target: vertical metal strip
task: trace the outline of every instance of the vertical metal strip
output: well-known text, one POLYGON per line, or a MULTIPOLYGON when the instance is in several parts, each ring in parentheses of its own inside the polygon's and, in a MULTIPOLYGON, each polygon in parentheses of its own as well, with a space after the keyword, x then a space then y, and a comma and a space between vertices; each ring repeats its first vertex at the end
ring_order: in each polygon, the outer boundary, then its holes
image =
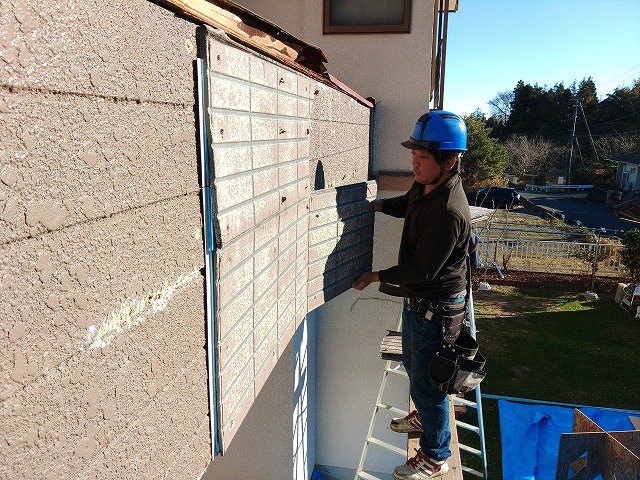
POLYGON ((444 105, 445 82, 446 64, 446 54, 448 38, 448 30, 449 4, 449 0, 445 0, 444 22, 443 26, 442 37, 441 58, 440 69, 440 80, 439 93, 440 91, 439 100, 440 100, 439 104, 438 109, 442 110, 444 105))
POLYGON ((211 450, 212 460, 220 451, 219 431, 218 398, 216 380, 217 376, 216 353, 215 345, 216 337, 215 310, 214 267, 214 260, 215 242, 213 234, 213 225, 212 198, 210 180, 211 176, 209 150, 207 140, 206 108, 205 65, 201 58, 196 58, 197 91, 197 108, 201 195, 203 225, 205 268, 205 291, 207 347, 208 388, 209 396, 209 410, 211 437, 211 450))

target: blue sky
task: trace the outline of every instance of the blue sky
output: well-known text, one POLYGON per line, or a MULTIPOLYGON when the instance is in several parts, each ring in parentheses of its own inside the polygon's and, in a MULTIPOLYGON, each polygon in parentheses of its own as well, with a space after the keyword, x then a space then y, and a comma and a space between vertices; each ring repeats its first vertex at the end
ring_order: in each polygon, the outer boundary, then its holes
POLYGON ((499 92, 513 90, 519 80, 530 84, 551 87, 561 82, 568 88, 574 80, 593 77, 600 99, 618 86, 631 86, 634 79, 640 78, 640 0, 459 0, 459 10, 449 15, 449 23, 444 96, 444 108, 460 114, 472 113, 477 107, 489 114, 488 102, 499 92))

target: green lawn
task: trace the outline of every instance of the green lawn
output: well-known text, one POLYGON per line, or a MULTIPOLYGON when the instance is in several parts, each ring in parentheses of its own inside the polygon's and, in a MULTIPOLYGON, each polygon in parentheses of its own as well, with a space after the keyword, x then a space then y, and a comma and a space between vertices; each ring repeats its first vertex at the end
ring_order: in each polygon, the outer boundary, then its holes
MULTIPOLYGON (((488 394, 563 403, 636 410, 640 409, 638 374, 640 370, 640 320, 606 297, 597 302, 590 302, 577 298, 575 294, 552 289, 521 286, 500 286, 489 292, 474 293, 477 335, 481 350, 487 360, 487 376, 481 385, 482 393, 488 394)), ((502 479, 500 438, 497 401, 486 399, 482 401, 490 479, 502 479)), ((469 423, 476 423, 472 416, 469 423)))

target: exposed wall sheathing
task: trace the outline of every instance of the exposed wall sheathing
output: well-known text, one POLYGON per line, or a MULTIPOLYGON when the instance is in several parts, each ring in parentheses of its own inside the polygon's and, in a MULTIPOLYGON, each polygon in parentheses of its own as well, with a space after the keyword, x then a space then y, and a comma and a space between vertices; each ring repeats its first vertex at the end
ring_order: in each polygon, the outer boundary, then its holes
POLYGON ((196 478, 210 461, 202 267, 203 255, 195 131, 193 63, 196 56, 195 26, 154 4, 143 0, 102 2, 12 1, 0 3, 0 320, 0 438, 1 446, 0 478, 196 478))
POLYGON ((307 312, 348 288, 358 272, 370 266, 373 228, 372 200, 375 196, 375 183, 346 186, 311 195, 317 172, 310 172, 310 152, 315 144, 333 147, 330 155, 336 158, 358 145, 359 153, 351 155, 351 163, 341 164, 338 172, 327 169, 342 185, 367 181, 369 110, 346 96, 234 43, 218 31, 210 29, 202 32, 206 48, 208 114, 213 172, 216 244, 216 304, 218 388, 223 450, 230 444, 253 402, 307 312), (314 138, 314 125, 321 125, 339 132, 339 141, 322 132, 314 138), (308 304, 310 275, 314 281, 313 298, 308 304), (313 270, 310 274, 310 250, 315 246, 313 270))

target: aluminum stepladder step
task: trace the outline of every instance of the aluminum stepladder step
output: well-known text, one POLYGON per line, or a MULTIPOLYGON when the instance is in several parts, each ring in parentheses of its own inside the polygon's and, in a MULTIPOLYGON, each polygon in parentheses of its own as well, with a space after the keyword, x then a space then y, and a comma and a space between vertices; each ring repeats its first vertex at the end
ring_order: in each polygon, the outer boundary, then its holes
MULTIPOLYGON (((400 408, 387 404, 382 401, 389 375, 398 375, 407 376, 398 358, 389 357, 386 361, 381 382, 364 444, 354 479, 381 480, 364 469, 369 446, 373 444, 399 455, 406 459, 407 451, 373 436, 377 416, 381 409, 390 411, 400 416, 405 416, 408 412, 400 408)), ((477 415, 477 425, 470 424, 456 419, 455 423, 457 431, 466 430, 478 434, 479 449, 462 443, 458 440, 459 449, 480 458, 483 472, 462 464, 463 472, 476 478, 488 479, 485 441, 480 386, 474 388, 475 401, 456 396, 452 397, 454 404, 474 409, 477 415)), ((469 297, 468 320, 469 331, 473 338, 476 338, 476 332, 472 293, 469 297)), ((383 342, 390 337, 392 342, 394 336, 400 337, 390 332, 383 342)), ((400 331, 402 323, 402 316, 400 315, 397 330, 400 331)), ((381 350, 385 346, 381 344, 381 350)))

